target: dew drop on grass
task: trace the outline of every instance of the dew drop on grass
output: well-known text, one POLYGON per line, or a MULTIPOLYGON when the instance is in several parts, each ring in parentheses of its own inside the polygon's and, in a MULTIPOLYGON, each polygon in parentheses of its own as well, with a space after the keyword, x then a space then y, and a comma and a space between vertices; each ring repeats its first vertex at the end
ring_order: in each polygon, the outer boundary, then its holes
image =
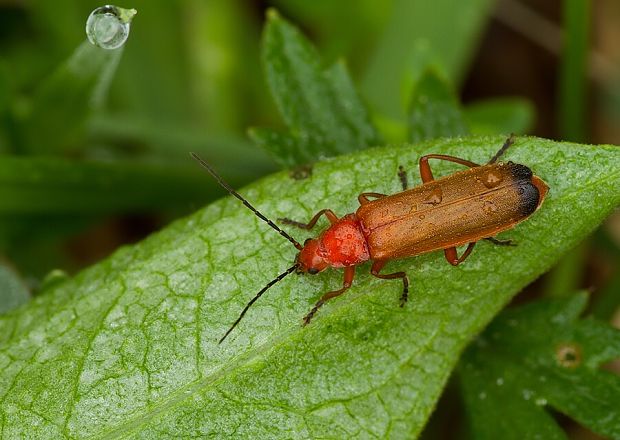
POLYGON ((92 11, 87 20, 86 25, 86 32, 88 39, 92 44, 105 49, 116 49, 122 46, 126 41, 129 34, 131 21, 137 12, 135 9, 126 9, 111 5, 105 5, 92 11))

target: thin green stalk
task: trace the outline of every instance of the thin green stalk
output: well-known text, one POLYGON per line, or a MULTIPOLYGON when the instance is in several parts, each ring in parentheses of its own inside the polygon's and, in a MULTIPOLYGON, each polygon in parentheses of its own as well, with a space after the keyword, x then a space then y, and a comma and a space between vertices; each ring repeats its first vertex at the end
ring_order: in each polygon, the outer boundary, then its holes
MULTIPOLYGON (((559 88, 559 106, 558 119, 560 135, 562 139, 578 142, 583 142, 587 139, 586 108, 587 82, 587 63, 589 44, 590 14, 590 0, 565 0, 563 13, 564 29, 564 45, 560 69, 559 88)), ((549 296, 556 296, 570 293, 578 289, 587 253, 587 244, 583 244, 577 249, 562 258, 548 276, 545 288, 545 294, 549 296)))
POLYGON ((589 45, 590 13, 590 0, 564 0, 564 47, 560 70, 559 117, 559 127, 562 138, 568 141, 583 142, 587 136, 586 116, 587 70, 587 61, 589 45))

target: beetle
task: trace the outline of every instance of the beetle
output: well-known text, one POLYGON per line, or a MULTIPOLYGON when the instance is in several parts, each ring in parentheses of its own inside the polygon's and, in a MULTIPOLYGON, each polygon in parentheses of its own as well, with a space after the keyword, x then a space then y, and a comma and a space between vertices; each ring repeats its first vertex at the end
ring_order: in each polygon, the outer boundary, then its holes
POLYGON ((514 142, 512 134, 487 164, 482 165, 457 157, 439 154, 431 154, 420 157, 419 164, 422 185, 407 190, 406 174, 401 166, 398 174, 404 191, 390 195, 369 192, 358 195, 360 207, 355 211, 340 218, 330 209, 321 209, 306 223, 285 219, 278 219, 283 223, 308 230, 312 229, 323 215, 331 224, 315 238, 309 238, 302 245, 255 208, 220 177, 209 164, 194 153, 190 155, 217 180, 216 181, 271 227, 292 243, 299 251, 293 265, 270 282, 249 301, 237 319, 218 342, 222 343, 263 293, 292 272, 316 274, 330 267, 344 269, 343 285, 340 289, 324 293, 302 321, 306 326, 325 302, 344 293, 352 284, 356 266, 372 260, 370 274, 381 279, 400 279, 404 283, 399 306, 404 306, 408 298, 409 280, 406 272, 380 273, 386 263, 391 260, 411 257, 436 250, 443 250, 446 259, 453 267, 461 264, 471 253, 477 241, 484 239, 500 245, 512 245, 510 240, 504 241, 493 238, 496 234, 511 228, 531 215, 540 207, 549 189, 546 183, 524 165, 511 162, 496 162, 514 142), (429 163, 430 158, 464 165, 469 168, 435 180, 429 163), (456 247, 466 244, 466 250, 458 257, 456 247))

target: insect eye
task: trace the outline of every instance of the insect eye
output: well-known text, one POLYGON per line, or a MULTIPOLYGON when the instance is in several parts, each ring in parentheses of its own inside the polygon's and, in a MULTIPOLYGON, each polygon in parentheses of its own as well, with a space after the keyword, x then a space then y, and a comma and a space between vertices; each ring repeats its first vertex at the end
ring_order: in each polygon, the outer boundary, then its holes
POLYGON ((305 245, 310 241, 311 241, 311 238, 307 238, 304 242, 304 246, 305 245))
POLYGON ((309 270, 308 268, 308 273, 312 275, 320 273, 319 272, 319 270, 315 268, 310 268, 309 270))

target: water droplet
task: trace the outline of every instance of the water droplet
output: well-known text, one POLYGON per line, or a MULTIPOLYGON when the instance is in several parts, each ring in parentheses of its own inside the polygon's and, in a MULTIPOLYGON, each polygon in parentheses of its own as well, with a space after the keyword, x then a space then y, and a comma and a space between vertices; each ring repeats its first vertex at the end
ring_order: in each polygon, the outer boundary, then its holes
POLYGON ((86 33, 89 40, 92 44, 105 49, 115 49, 121 47, 126 41, 129 34, 131 21, 137 12, 135 9, 126 9, 111 5, 106 5, 93 10, 89 16, 86 23, 86 33))
POLYGON ((428 197, 426 197, 424 201, 429 204, 434 205, 438 205, 442 200, 443 194, 441 188, 437 187, 433 189, 432 188, 431 192, 428 197))
POLYGON ((486 399, 487 395, 485 392, 483 392, 479 393, 479 396, 478 396, 480 400, 482 400, 486 399))
POLYGON ((484 202, 482 206, 483 210, 488 214, 491 214, 499 210, 498 209, 497 205, 495 205, 495 203, 489 200, 488 200, 484 202))
POLYGON ((491 170, 484 175, 482 181, 485 186, 490 189, 495 187, 499 185, 503 180, 503 176, 495 171, 491 170))
POLYGON ((500 377, 496 379, 496 383, 498 386, 502 386, 504 383, 504 379, 500 377))
POLYGON ((535 401, 536 405, 540 406, 544 406, 547 405, 548 402, 547 401, 545 398, 537 398, 535 401))

